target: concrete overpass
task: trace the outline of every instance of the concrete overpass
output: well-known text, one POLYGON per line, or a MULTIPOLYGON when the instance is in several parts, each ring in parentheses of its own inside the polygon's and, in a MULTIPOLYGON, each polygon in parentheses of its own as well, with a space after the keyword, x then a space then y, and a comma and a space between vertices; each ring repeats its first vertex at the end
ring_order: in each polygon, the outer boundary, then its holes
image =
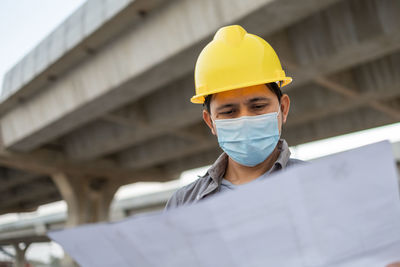
POLYGON ((121 185, 138 181, 166 181, 176 178, 182 171, 211 163, 220 152, 215 141, 201 121, 201 106, 190 104, 189 99, 194 92, 193 71, 196 57, 218 28, 228 24, 241 24, 250 32, 263 36, 276 50, 288 74, 294 78, 294 82, 284 89, 292 98, 292 111, 283 133, 290 145, 294 145, 400 121, 400 7, 398 0, 214 0, 120 0, 106 1, 89 0, 8 72, 4 81, 2 99, 0 105, 1 146, 0 157, 0 213, 31 211, 39 205, 62 199, 68 203, 68 226, 107 219, 109 206, 115 192, 121 185))

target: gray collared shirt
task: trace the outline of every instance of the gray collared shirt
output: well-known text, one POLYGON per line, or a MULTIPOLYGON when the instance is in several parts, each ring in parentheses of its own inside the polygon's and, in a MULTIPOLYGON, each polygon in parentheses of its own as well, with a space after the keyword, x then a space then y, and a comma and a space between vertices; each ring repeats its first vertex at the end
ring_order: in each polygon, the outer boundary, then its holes
MULTIPOLYGON (((179 206, 197 202, 204 198, 208 197, 221 191, 221 186, 225 173, 228 161, 228 157, 226 153, 222 153, 215 162, 208 170, 204 176, 200 177, 195 181, 177 190, 167 202, 166 209, 174 208, 179 206)), ((278 158, 273 165, 271 169, 267 171, 264 175, 267 176, 272 173, 299 163, 303 163, 303 161, 290 158, 290 151, 287 142, 282 138, 278 143, 278 148, 280 152, 278 158)))
MULTIPOLYGON (((219 192, 222 192, 231 191, 240 187, 243 184, 234 184, 232 183, 228 180, 224 178, 223 178, 220 185, 219 192)), ((267 178, 270 172, 270 170, 266 172, 258 177, 247 183, 246 184, 263 180, 263 179, 267 178)))

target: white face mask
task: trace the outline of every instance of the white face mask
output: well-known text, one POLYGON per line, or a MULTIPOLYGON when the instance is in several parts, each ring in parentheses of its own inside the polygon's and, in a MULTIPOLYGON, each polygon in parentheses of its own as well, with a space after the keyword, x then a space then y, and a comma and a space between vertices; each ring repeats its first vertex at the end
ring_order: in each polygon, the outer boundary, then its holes
POLYGON ((215 120, 218 140, 220 146, 228 155, 232 159, 238 163, 245 166, 255 166, 265 161, 275 148, 280 138, 278 122, 278 118, 280 111, 280 105, 278 112, 274 112, 255 116, 244 116, 239 118, 215 120))

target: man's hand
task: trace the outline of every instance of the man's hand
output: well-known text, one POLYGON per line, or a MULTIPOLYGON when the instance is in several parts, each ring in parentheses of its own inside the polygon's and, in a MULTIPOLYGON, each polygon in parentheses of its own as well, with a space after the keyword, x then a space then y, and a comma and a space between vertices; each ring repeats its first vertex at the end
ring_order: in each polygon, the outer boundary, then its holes
POLYGON ((387 267, 400 267, 400 262, 394 262, 396 263, 392 263, 386 266, 387 267))

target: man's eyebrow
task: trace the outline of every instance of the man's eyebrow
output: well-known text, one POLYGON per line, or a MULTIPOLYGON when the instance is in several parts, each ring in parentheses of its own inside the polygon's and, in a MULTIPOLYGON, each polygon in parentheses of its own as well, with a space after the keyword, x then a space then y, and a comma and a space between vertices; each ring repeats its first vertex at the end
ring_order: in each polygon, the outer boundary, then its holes
POLYGON ((271 98, 267 97, 255 97, 253 98, 252 98, 246 101, 246 104, 249 104, 260 101, 271 101, 271 98))
POLYGON ((228 103, 230 104, 225 104, 221 106, 220 106, 215 110, 218 111, 222 110, 226 108, 231 108, 236 106, 239 104, 228 103))

